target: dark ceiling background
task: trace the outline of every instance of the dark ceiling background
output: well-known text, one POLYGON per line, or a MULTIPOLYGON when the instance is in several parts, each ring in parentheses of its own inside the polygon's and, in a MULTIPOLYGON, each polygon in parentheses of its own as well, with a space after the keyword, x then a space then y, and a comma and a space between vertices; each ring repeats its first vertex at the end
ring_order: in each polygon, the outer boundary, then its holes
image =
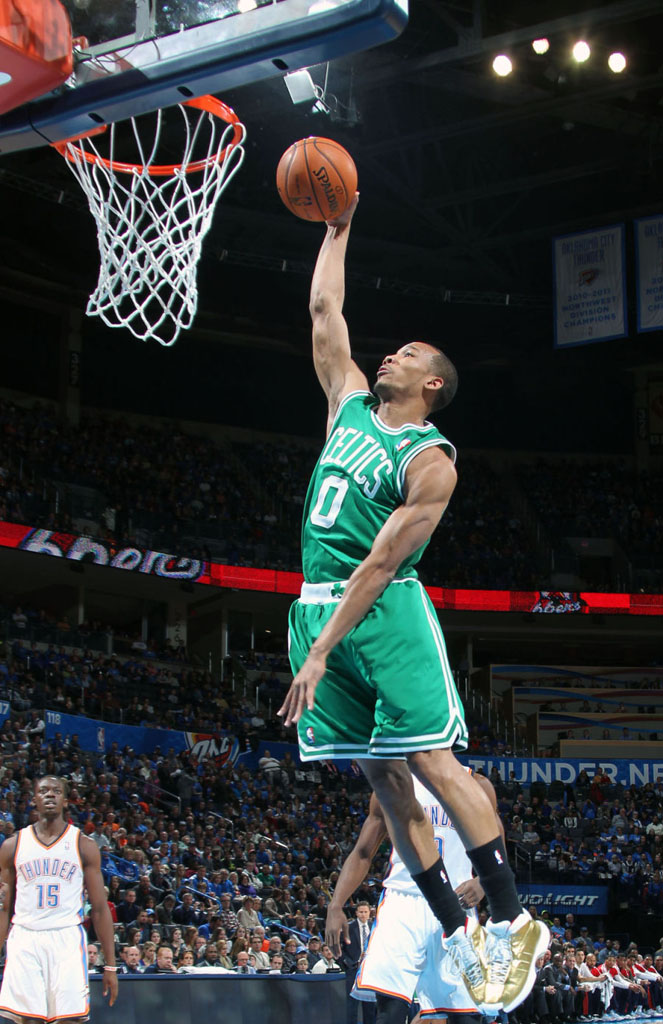
MULTIPOLYGON (((396 43, 331 63, 326 84, 331 116, 292 106, 281 78, 244 87, 224 97, 240 114, 249 132, 245 164, 222 198, 199 265, 200 305, 195 327, 169 351, 85 320, 81 397, 86 404, 309 434, 320 432, 325 415, 308 357, 307 281, 323 231, 290 215, 280 203, 273 181, 278 158, 291 142, 310 133, 332 137, 350 149, 358 166, 361 196, 348 255, 347 316, 359 360, 373 373, 383 353, 410 337, 423 337, 442 345, 460 366, 460 396, 444 416, 444 427, 460 446, 626 453, 631 451, 633 368, 662 365, 660 333, 626 339, 559 352, 552 350, 551 239, 556 234, 620 221, 626 222, 629 296, 633 300, 632 220, 637 216, 662 211, 663 123, 662 0, 515 2, 411 0, 410 25, 396 43), (502 49, 513 56, 515 73, 499 81, 489 65, 502 49), (594 48, 588 65, 572 66, 570 45, 581 36, 594 48), (616 77, 605 65, 610 50, 621 49, 629 60, 628 72, 616 77), (530 40, 542 34, 551 40, 549 55, 536 57, 530 40)), ((53 396, 57 393, 57 355, 63 308, 82 308, 95 282, 98 259, 93 224, 75 181, 54 151, 43 149, 4 156, 0 162, 2 349, 5 385, 53 396)), ((311 74, 322 86, 326 68, 318 67, 311 74)), ((167 138, 167 150, 175 156, 175 139, 167 138)))

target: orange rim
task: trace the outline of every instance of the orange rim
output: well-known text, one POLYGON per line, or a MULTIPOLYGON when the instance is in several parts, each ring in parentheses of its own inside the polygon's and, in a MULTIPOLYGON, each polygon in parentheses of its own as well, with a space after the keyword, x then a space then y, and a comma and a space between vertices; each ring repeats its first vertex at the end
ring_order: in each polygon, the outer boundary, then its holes
POLYGON ((228 144, 219 154, 190 163, 184 168, 182 164, 148 165, 115 161, 87 151, 83 148, 74 144, 77 140, 105 132, 107 125, 68 139, 50 144, 71 163, 74 159, 70 151, 70 147, 74 148, 81 157, 91 164, 100 164, 110 171, 127 174, 147 172, 150 176, 157 177, 173 176, 177 171, 184 170, 188 174, 202 171, 215 162, 222 162, 228 152, 242 141, 244 128, 232 108, 211 95, 206 95, 201 97, 184 101, 182 105, 203 110, 226 122, 234 128, 233 137, 228 144))

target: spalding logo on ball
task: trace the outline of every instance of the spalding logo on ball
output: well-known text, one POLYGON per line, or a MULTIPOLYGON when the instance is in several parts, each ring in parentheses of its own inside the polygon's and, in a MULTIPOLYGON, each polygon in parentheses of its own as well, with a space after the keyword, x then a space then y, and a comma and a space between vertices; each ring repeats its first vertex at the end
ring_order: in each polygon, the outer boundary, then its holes
POLYGON ((332 140, 320 137, 310 137, 296 142, 288 148, 279 161, 276 178, 278 192, 283 202, 289 210, 301 219, 319 222, 332 220, 343 214, 354 198, 357 187, 357 172, 352 156, 341 146, 332 140))

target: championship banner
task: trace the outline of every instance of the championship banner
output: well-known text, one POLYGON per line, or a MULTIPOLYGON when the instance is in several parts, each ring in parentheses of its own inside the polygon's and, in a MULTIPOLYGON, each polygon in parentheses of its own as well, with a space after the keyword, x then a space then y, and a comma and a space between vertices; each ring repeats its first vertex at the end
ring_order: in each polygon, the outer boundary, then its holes
POLYGON ((663 329, 663 214, 635 220, 636 274, 637 299, 637 331, 643 333, 663 329))
POLYGON ((623 337, 627 335, 627 319, 625 273, 625 234, 623 225, 614 225, 596 230, 558 237, 553 240, 555 347, 560 348, 623 337))
POLYGON ((648 387, 648 435, 650 450, 659 452, 663 450, 663 382, 651 382, 648 387))
POLYGON ((562 885, 531 882, 517 884, 518 895, 524 907, 534 906, 539 912, 545 910, 560 918, 568 913, 579 914, 605 914, 608 910, 608 890, 606 886, 562 885))

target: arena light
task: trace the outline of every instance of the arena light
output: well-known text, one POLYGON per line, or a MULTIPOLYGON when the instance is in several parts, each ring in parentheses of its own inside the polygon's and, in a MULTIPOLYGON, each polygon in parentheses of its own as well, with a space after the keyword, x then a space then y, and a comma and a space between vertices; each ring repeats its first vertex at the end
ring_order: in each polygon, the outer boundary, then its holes
POLYGON ((239 13, 246 13, 257 8, 257 0, 238 0, 237 8, 239 13))
POLYGON ((573 47, 572 52, 573 57, 577 63, 583 63, 587 61, 591 54, 591 50, 587 42, 583 40, 578 40, 573 47))
POLYGON ((532 45, 534 52, 538 55, 542 55, 548 52, 550 45, 548 38, 541 38, 533 40, 532 45))
POLYGON ((613 73, 618 74, 625 70, 627 62, 625 56, 620 52, 612 52, 608 59, 608 66, 613 73))
POLYGON ((513 65, 511 59, 506 55, 502 54, 495 57, 492 63, 493 72, 500 77, 506 77, 513 71, 513 65))

